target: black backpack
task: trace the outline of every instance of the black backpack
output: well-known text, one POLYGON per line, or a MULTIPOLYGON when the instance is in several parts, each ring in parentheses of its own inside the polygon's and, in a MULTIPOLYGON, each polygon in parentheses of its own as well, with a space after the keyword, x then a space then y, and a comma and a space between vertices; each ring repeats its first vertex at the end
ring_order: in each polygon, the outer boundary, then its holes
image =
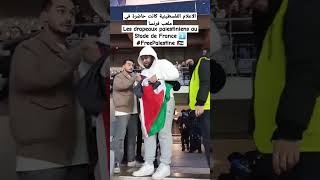
POLYGON ((107 98, 106 91, 106 78, 101 75, 100 71, 105 61, 108 56, 107 54, 103 54, 101 58, 94 64, 91 67, 85 75, 85 76, 81 78, 76 86, 76 94, 78 98, 80 104, 86 111, 88 114, 96 116, 100 114, 106 106, 106 102, 109 102, 107 98))
POLYGON ((211 73, 211 77, 210 92, 214 94, 220 91, 224 86, 226 82, 226 74, 222 66, 215 61, 216 60, 211 59, 210 62, 211 73))

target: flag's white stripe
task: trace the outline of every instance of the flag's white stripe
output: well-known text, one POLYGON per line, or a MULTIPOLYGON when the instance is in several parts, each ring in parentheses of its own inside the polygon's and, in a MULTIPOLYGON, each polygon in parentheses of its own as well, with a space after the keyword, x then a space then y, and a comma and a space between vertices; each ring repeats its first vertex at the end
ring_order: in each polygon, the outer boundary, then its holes
POLYGON ((142 98, 139 98, 140 106, 140 115, 141 127, 142 131, 147 138, 148 136, 148 134, 146 129, 145 122, 144 111, 142 98))

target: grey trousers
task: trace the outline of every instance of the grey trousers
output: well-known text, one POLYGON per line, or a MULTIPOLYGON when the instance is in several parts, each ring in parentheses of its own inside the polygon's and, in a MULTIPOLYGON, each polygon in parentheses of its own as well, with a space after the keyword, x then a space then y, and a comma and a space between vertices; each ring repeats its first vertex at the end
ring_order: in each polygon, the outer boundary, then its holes
POLYGON ((60 168, 47 169, 43 170, 21 172, 17 172, 18 180, 89 180, 88 166, 86 165, 81 165, 77 166, 73 166, 60 168))
POLYGON ((136 160, 135 159, 136 138, 137 134, 137 123, 138 119, 136 115, 125 115, 123 116, 117 116, 115 117, 115 121, 112 122, 112 127, 111 134, 112 138, 111 145, 111 150, 113 150, 115 154, 115 163, 121 163, 124 153, 124 141, 127 129, 128 127, 128 137, 127 152, 127 156, 128 162, 136 160))
MULTIPOLYGON (((167 103, 167 110, 165 124, 158 134, 159 141, 160 145, 161 154, 160 158, 160 162, 164 164, 169 165, 171 164, 172 148, 172 142, 173 144, 172 135, 172 125, 174 113, 175 103, 174 98, 171 98, 167 103)), ((144 137, 145 158, 145 160, 148 164, 153 165, 153 161, 155 160, 156 148, 156 135, 155 135, 148 137, 144 137)))

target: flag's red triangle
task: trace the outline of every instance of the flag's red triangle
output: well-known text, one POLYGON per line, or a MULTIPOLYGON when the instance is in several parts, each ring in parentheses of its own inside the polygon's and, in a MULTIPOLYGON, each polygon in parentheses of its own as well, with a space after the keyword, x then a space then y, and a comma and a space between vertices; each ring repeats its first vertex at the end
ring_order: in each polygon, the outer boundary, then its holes
POLYGON ((150 85, 143 87, 143 94, 142 98, 143 104, 144 113, 145 125, 147 133, 149 134, 151 126, 152 126, 156 119, 159 112, 160 112, 163 101, 164 95, 164 90, 163 90, 158 94, 155 93, 152 86, 150 85))

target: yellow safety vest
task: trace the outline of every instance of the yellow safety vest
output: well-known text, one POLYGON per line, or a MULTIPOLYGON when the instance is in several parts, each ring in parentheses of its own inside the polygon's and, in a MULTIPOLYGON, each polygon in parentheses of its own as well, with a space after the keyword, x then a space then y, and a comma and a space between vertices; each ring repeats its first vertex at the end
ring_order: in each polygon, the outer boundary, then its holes
MULTIPOLYGON (((190 88, 189 93, 189 106, 191 110, 195 110, 195 105, 197 101, 198 100, 196 100, 200 84, 199 73, 199 67, 201 63, 202 60, 207 60, 209 61, 210 59, 206 57, 201 57, 198 62, 196 67, 193 72, 192 77, 190 81, 189 88, 190 88)), ((205 103, 204 108, 206 110, 210 110, 210 91, 209 91, 207 99, 205 103)), ((210 76, 210 74, 207 75, 210 76)))
MULTIPOLYGON (((254 140, 258 150, 264 153, 272 153, 273 147, 271 140, 273 133, 276 128, 276 114, 281 94, 285 86, 286 63, 285 50, 283 38, 284 17, 286 13, 288 4, 288 0, 283 0, 282 4, 275 18, 268 31, 264 40, 263 46, 256 69, 254 103, 255 125, 254 140)), ((320 152, 320 98, 317 98, 313 113, 308 127, 303 136, 300 146, 300 150, 303 152, 320 152)))

